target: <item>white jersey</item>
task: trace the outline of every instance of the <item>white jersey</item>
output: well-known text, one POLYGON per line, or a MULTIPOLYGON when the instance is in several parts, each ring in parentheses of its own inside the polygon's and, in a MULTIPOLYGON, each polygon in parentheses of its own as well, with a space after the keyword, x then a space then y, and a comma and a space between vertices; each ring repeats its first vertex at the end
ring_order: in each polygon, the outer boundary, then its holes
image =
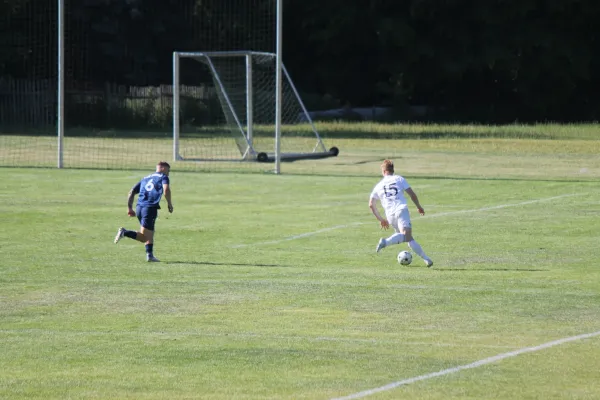
POLYGON ((379 200, 383 208, 388 219, 393 215, 396 215, 404 209, 408 207, 406 199, 403 192, 411 187, 402 176, 396 175, 386 175, 374 188, 370 196, 373 199, 379 200))

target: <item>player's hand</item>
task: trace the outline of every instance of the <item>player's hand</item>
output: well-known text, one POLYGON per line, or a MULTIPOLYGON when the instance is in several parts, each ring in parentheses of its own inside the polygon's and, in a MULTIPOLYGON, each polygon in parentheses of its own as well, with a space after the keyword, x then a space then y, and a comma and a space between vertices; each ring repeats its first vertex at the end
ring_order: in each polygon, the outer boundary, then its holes
POLYGON ((172 204, 170 204, 169 203, 168 208, 169 213, 172 213, 174 209, 172 204))
POLYGON ((419 207, 418 210, 419 214, 423 216, 424 214, 425 216, 425 212, 424 209, 419 207))
POLYGON ((386 219, 380 221, 381 229, 383 230, 387 230, 389 227, 389 223, 386 219))
POLYGON ((128 216, 133 217, 137 216, 136 215, 135 211, 134 210, 130 208, 128 211, 128 216))

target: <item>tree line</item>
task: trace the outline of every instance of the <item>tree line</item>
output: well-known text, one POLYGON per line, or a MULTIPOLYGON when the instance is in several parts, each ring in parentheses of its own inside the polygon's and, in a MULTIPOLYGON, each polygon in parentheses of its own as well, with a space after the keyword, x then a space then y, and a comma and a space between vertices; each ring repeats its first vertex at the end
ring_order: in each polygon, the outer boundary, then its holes
MULTIPOLYGON (((410 106, 426 106, 430 113, 426 118, 462 121, 498 122, 551 120, 556 121, 597 120, 600 116, 599 33, 600 1, 589 0, 284 0, 284 61, 299 90, 315 100, 314 105, 388 106, 396 110, 399 117, 407 117, 410 106)), ((252 49, 274 52, 275 0, 65 0, 65 48, 67 81, 74 85, 112 83, 137 86, 169 84, 172 76, 171 54, 175 51, 252 49)), ((56 0, 4 0, 0 5, 0 77, 27 78, 56 75, 56 0)))

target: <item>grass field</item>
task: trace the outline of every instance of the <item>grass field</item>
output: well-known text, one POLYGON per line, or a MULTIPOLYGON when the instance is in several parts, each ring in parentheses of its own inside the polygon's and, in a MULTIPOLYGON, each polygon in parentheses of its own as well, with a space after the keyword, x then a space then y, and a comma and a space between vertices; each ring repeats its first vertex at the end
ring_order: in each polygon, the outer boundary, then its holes
POLYGON ((146 264, 142 245, 124 238, 117 246, 111 242, 118 227, 137 228, 137 221, 126 217, 125 199, 129 188, 145 173, 130 170, 6 168, 0 191, 0 398, 13 399, 483 399, 600 399, 600 170, 598 128, 590 124, 579 137, 575 127, 551 126, 552 137, 481 135, 375 139, 330 135, 330 140, 342 150, 338 158, 285 164, 285 175, 186 171, 174 168, 171 175, 175 213, 159 215, 155 253, 162 263, 146 264), (394 258, 405 245, 373 252, 381 233, 367 206, 369 192, 378 180, 381 158, 394 157, 398 169, 418 193, 428 214, 420 218, 411 205, 415 236, 436 264, 428 270, 417 256, 409 267, 400 266, 394 258))
MULTIPOLYGON (((401 124, 389 125, 366 123, 319 123, 317 127, 327 148, 337 146, 341 156, 324 160, 282 164, 282 172, 292 174, 342 175, 370 176, 384 156, 402 160, 402 172, 414 176, 447 177, 506 178, 522 177, 537 178, 592 180, 600 178, 600 126, 596 124, 564 125, 549 124, 493 126, 471 125, 427 125, 401 124)), ((87 132, 74 130, 65 132, 63 164, 69 168, 121 169, 150 169, 158 159, 173 160, 173 143, 170 132, 127 132, 107 131, 87 132)), ((21 167, 56 167, 58 150, 56 136, 2 135, 0 130, 0 166, 21 167)), ((183 157, 204 158, 241 159, 232 137, 217 136, 209 138, 203 130, 184 132, 181 137, 180 153, 183 157)), ((208 162, 175 162, 177 171, 210 172, 273 172, 273 163, 208 162)), ((303 127, 306 137, 290 136, 284 126, 282 135, 282 152, 311 152, 317 142, 308 125, 303 127)), ((256 141, 258 151, 271 151, 274 147, 273 138, 259 137, 256 141)))

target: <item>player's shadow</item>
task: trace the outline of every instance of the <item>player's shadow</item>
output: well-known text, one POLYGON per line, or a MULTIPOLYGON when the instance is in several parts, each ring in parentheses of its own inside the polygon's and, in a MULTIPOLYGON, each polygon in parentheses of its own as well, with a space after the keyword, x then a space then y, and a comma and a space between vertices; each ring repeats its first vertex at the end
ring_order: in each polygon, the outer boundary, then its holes
POLYGON ((195 265, 220 266, 232 266, 255 267, 273 267, 284 268, 289 266, 284 265, 274 264, 250 263, 232 263, 226 262, 218 263, 220 262, 198 261, 164 261, 164 264, 179 264, 186 265, 184 264, 195 265))
POLYGON ((509 268, 476 268, 478 269, 472 268, 437 268, 439 269, 433 268, 437 271, 449 272, 458 271, 456 272, 465 271, 478 271, 511 272, 545 272, 550 271, 547 269, 529 269, 517 268, 513 269, 509 268))

